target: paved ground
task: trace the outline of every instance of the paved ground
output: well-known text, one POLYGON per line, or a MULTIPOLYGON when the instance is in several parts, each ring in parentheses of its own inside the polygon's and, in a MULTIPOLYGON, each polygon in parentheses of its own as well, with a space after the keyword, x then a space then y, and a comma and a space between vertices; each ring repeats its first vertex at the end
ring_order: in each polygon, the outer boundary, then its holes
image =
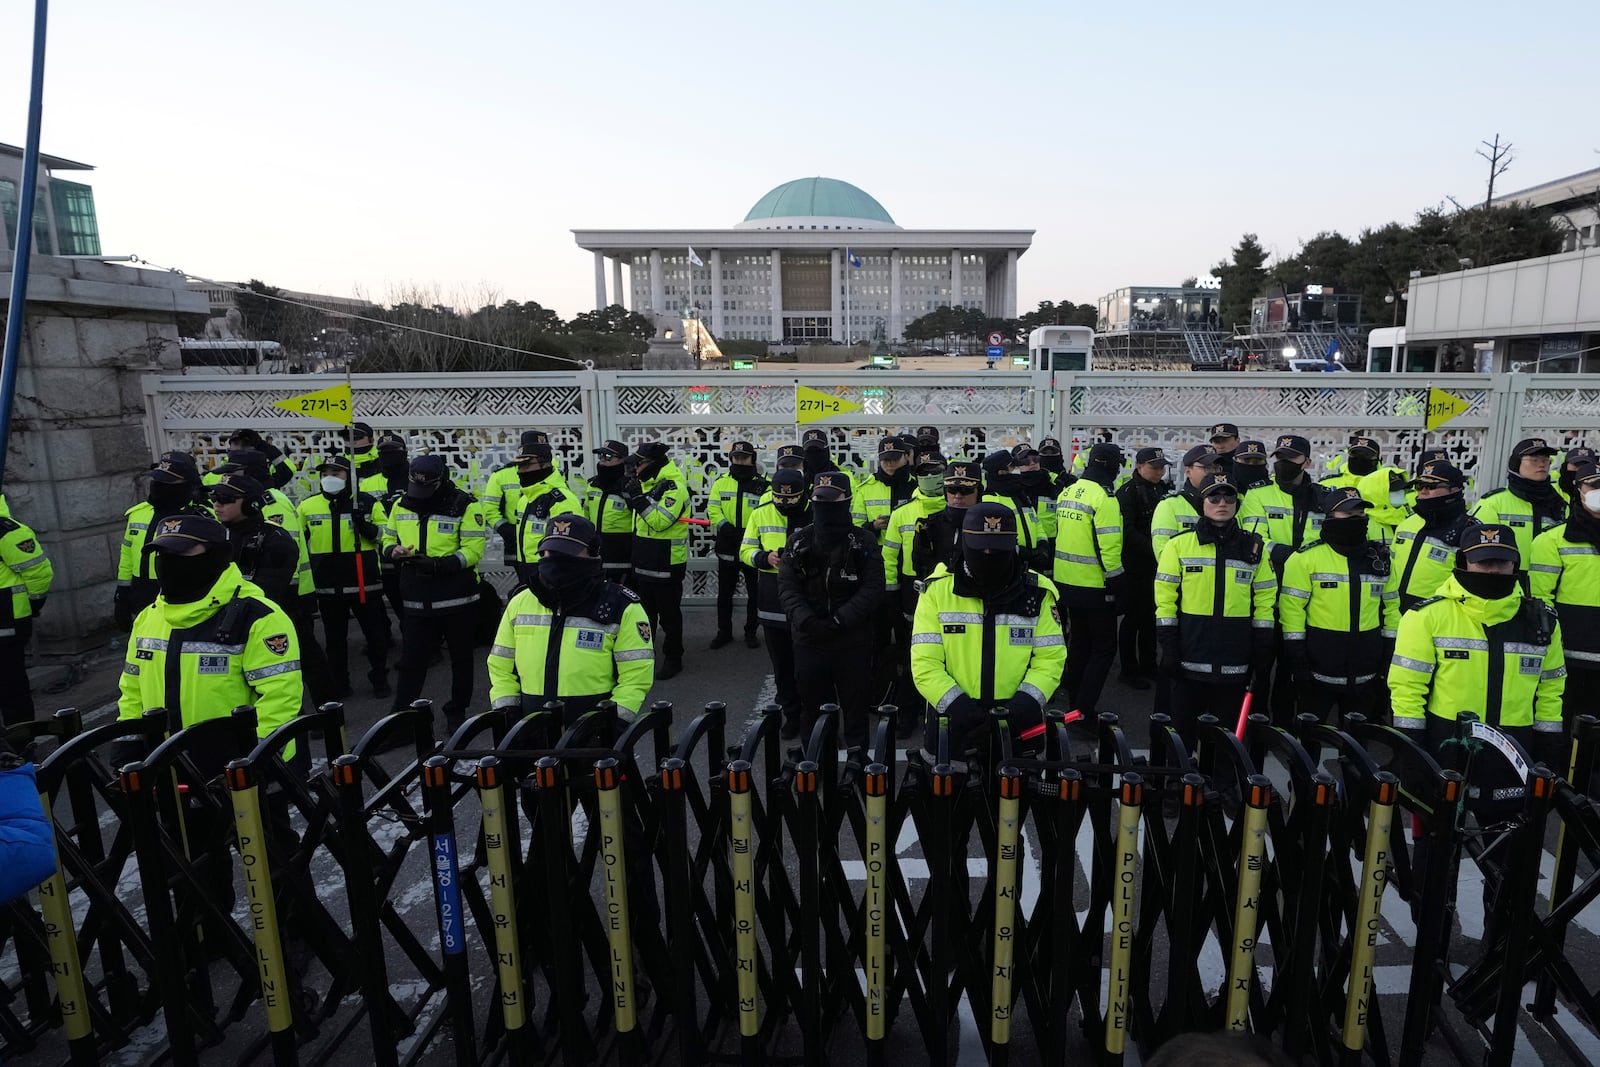
MULTIPOLYGON (((715 625, 710 608, 691 608, 686 611, 687 651, 685 674, 658 685, 650 696, 674 702, 674 720, 681 727, 710 700, 727 701, 730 740, 754 710, 772 698, 773 690, 766 651, 746 649, 740 641, 714 652, 706 647, 715 625)), ((1376 984, 1392 1041, 1397 1044, 1409 971, 1405 963, 1416 934, 1408 908, 1391 894, 1386 896, 1380 933, 1376 984)), ((393 894, 397 910, 435 953, 438 945, 431 887, 424 864, 418 859, 407 866, 393 894)), ((111 714, 103 704, 113 690, 115 676, 103 664, 61 694, 41 699, 43 706, 76 702, 93 716, 111 714)), ((1125 688, 1113 680, 1104 706, 1121 714, 1135 745, 1145 741, 1150 694, 1125 688)), ((1465 864, 1459 898, 1463 950, 1456 959, 1466 958, 1483 929, 1481 895, 1470 866, 1465 864)), ((1592 908, 1581 916, 1570 940, 1575 958, 1591 972, 1600 964, 1600 909, 1592 908)), ((952 1039, 957 1063, 983 1063, 978 1033, 969 1010, 963 1007, 952 1039)), ((348 704, 352 739, 388 710, 387 704, 359 690, 348 704)), ((145 1029, 132 1045, 105 1060, 113 1064, 144 1063, 165 1035, 159 1022, 145 1029)), ((1549 1038, 1525 1025, 1517 1062, 1543 1062, 1559 1056, 1549 1038)), ((914 833, 906 833, 895 843, 902 869, 914 880, 926 878, 927 867, 914 833)), ((1030 832, 1023 853, 1023 908, 1031 911, 1038 894, 1037 848, 1030 832)), ((421 990, 397 952, 391 966, 391 982, 402 1002, 421 990)), ((258 1010, 253 1008, 245 1021, 235 1026, 227 1063, 260 1028, 258 1010)), ((1213 990, 1224 972, 1223 951, 1213 940, 1205 946, 1203 960, 1213 990)), ((357 1062, 365 1056, 363 1023, 333 1062, 357 1062)), ((840 1065, 861 1062, 852 1041, 839 1041, 829 1057, 840 1065)), ((473 988, 486 1000, 493 978, 474 956, 473 988)), ((1448 1062, 1436 1037, 1425 1063, 1448 1062)), ((0 973, 14 980, 16 963, 10 954, 0 960, 0 973)), ((1600 1042, 1584 1035, 1583 1044, 1589 1057, 1600 1060, 1600 1042)), ((458 813, 458 826, 476 825, 476 813, 464 807, 458 813)), ((864 864, 846 862, 847 877, 864 879, 864 864)), ((480 667, 477 702, 486 703, 487 679, 480 667)), ((426 1052, 424 1063, 445 1058, 443 1048, 426 1052)), ((339 877, 330 863, 327 870, 312 872, 318 879, 339 877)), ((1554 856, 1547 850, 1542 859, 1546 878, 1554 856)), ((137 879, 125 879, 128 894, 137 894, 137 879)), ((225 1062, 216 1051, 207 1055, 207 1062, 225 1062)), ((58 1062, 42 1052, 38 1062, 58 1062)), ((1079 853, 1088 851, 1086 830, 1079 853)), ((909 1046, 900 1054, 916 1058, 909 1046)), ((424 1011, 425 1020, 437 1009, 424 1011)))

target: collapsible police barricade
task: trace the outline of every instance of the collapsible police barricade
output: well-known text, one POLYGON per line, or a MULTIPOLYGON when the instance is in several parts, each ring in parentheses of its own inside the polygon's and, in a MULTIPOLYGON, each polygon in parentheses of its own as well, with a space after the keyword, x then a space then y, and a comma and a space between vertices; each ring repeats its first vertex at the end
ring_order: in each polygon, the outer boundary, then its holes
POLYGON ((38 774, 55 825, 60 872, 4 914, 21 977, 0 1011, 5 1047, 90 1064, 161 1015, 172 1062, 565 1063, 807 1063, 859 1048, 869 1062, 950 1060, 963 1027, 991 1062, 1121 1062, 1189 1032, 1224 1029, 1265 1035, 1292 1055, 1345 1063, 1418 1063, 1426 1050, 1509 1063, 1520 1024, 1533 1021, 1577 1052, 1567 1028, 1600 1015, 1595 986, 1563 952, 1568 926, 1600 893, 1600 811, 1583 793, 1600 757, 1600 724, 1577 724, 1569 784, 1467 716, 1438 759, 1404 732, 1349 716, 1335 727, 1304 717, 1285 730, 1256 715, 1236 733, 1209 717, 1198 722, 1192 754, 1163 715, 1151 717, 1149 755, 1136 754, 1115 715, 1100 715, 1088 744, 1053 711, 1025 748, 1003 709, 960 751, 947 721, 935 719, 922 749, 894 751, 894 708, 877 709, 867 750, 841 758, 839 709, 824 707, 804 743, 785 750, 772 707, 732 734, 721 703, 679 723, 664 702, 626 722, 610 704, 570 719, 558 704, 477 714, 440 743, 426 701, 381 720, 348 746, 341 707, 329 704, 258 741, 251 708, 174 732, 163 711, 85 731, 70 710, 35 729, 62 741, 38 774), (1391 892, 1414 910, 1416 934, 1402 1028, 1393 1033, 1376 1007, 1375 960, 1382 898, 1391 892), (1463 858, 1482 869, 1492 906, 1474 958, 1451 960, 1458 866, 1463 858), (1551 814, 1563 825, 1547 906, 1536 907, 1542 835, 1551 814), (1493 782, 1516 766, 1525 789, 1493 782))

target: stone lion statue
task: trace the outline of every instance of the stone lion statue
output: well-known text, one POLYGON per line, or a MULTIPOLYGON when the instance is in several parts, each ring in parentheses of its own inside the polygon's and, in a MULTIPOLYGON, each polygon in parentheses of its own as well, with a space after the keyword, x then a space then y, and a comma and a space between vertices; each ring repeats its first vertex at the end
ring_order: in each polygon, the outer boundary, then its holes
POLYGON ((204 339, 227 340, 245 340, 244 336, 242 316, 237 308, 230 308, 224 316, 209 318, 205 324, 204 339))

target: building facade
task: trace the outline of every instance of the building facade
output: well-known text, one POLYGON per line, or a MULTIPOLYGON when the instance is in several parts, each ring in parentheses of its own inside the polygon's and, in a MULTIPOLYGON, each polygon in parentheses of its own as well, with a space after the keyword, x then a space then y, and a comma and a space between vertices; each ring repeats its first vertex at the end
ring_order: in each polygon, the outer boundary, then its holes
POLYGON ((818 177, 791 181, 770 191, 731 229, 657 230, 574 230, 576 244, 593 254, 596 308, 618 303, 634 311, 701 318, 716 337, 798 342, 899 341, 907 323, 942 306, 974 307, 994 317, 1017 317, 1017 262, 1031 244, 1032 230, 913 230, 901 228, 875 199, 850 183, 818 177))
MULTIPOLYGON (((93 171, 93 166, 58 157, 41 154, 33 217, 33 255, 100 256, 101 248, 92 189, 87 185, 60 177, 62 171, 93 171)), ((15 248, 22 180, 24 151, 21 147, 0 143, 0 234, 0 250, 8 261, 15 248)))
POLYGON ((1552 210, 1554 223, 1564 231, 1563 252, 1600 247, 1600 168, 1558 179, 1495 198, 1495 204, 1525 203, 1552 210))

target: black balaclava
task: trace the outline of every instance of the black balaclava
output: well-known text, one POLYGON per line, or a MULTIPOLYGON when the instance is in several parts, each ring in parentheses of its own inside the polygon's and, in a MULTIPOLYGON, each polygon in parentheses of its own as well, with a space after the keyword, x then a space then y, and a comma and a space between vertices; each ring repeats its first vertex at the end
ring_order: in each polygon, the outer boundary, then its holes
POLYGON ((168 513, 178 510, 193 499, 193 486, 188 482, 173 483, 151 480, 147 500, 158 513, 168 513))
POLYGON ((227 545, 208 545, 205 552, 196 556, 184 556, 158 551, 155 563, 156 576, 161 594, 169 604, 186 604, 198 601, 207 595, 231 561, 227 545))
POLYGON ((1095 482, 1109 491, 1114 486, 1117 475, 1120 471, 1120 464, 1116 465, 1104 461, 1091 458, 1085 465, 1082 477, 1095 482))
POLYGON ((1050 455, 1040 453, 1039 459, 1040 468, 1052 475, 1059 475, 1065 471, 1065 456, 1060 454, 1050 455))
POLYGON ((625 474, 625 468, 624 464, 604 465, 596 464, 595 475, 590 483, 604 489, 610 489, 620 484, 625 474))
POLYGON ((546 466, 529 471, 518 470, 518 480, 520 485, 525 488, 537 483, 547 477, 553 471, 553 466, 546 466))
POLYGON ((812 521, 817 533, 819 545, 834 545, 844 540, 852 525, 851 507, 849 499, 838 500, 813 500, 811 504, 812 521))
POLYGON ((1519 573, 1501 574, 1468 571, 1463 567, 1459 567, 1453 573, 1457 581, 1468 593, 1486 600, 1498 600, 1510 596, 1519 588, 1519 573))
POLYGON ((753 464, 731 464, 729 474, 736 482, 747 482, 757 474, 757 467, 753 464))
POLYGON ((1364 546, 1368 539, 1369 520, 1364 510, 1352 515, 1339 514, 1335 516, 1329 516, 1324 522, 1321 529, 1321 539, 1342 555, 1349 556, 1364 546))
POLYGON ((816 474, 822 471, 829 471, 838 469, 828 452, 827 447, 822 443, 814 441, 805 445, 803 449, 803 469, 808 476, 814 478, 816 474))
POLYGON ((1267 464, 1244 462, 1236 460, 1233 465, 1233 477, 1241 489, 1246 491, 1270 484, 1272 479, 1267 470, 1267 464))
POLYGON ((1023 489, 1034 497, 1046 496, 1052 493, 1054 483, 1051 472, 1043 468, 1041 456, 1041 467, 1036 469, 1021 472, 1020 478, 1023 489))
POLYGON ((1358 476, 1365 476, 1376 471, 1379 467, 1380 459, 1365 448, 1350 451, 1347 460, 1346 467, 1349 473, 1358 476))
POLYGON ((656 478, 666 467, 668 460, 663 457, 659 458, 642 459, 638 465, 635 476, 641 482, 647 482, 656 478))
POLYGON ((390 488, 399 488, 401 483, 407 479, 409 468, 409 459, 406 453, 389 450, 380 450, 377 461, 379 469, 387 481, 390 488))
POLYGON ((1008 586, 1014 578, 1019 557, 1014 549, 1010 552, 979 549, 964 543, 961 549, 962 567, 978 596, 987 596, 1000 592, 1008 586))
POLYGON ((1414 510, 1423 519, 1424 529, 1444 527, 1458 519, 1466 513, 1466 503, 1464 494, 1458 490, 1441 497, 1419 498, 1415 501, 1414 510))
POLYGON ((603 580, 603 561, 599 558, 582 557, 552 552, 537 562, 537 573, 540 584, 555 596, 559 606, 576 605, 589 595, 597 584, 603 580))

